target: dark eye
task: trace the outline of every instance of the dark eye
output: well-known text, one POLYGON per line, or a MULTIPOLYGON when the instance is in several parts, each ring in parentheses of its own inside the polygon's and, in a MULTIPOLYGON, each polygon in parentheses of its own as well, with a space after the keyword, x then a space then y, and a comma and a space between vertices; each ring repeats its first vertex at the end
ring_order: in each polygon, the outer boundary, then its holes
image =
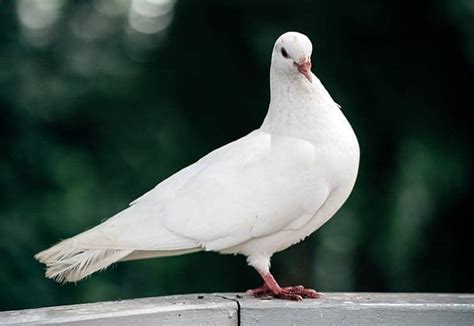
POLYGON ((289 57, 289 56, 285 48, 283 46, 281 49, 281 53, 283 57, 288 59, 289 57))

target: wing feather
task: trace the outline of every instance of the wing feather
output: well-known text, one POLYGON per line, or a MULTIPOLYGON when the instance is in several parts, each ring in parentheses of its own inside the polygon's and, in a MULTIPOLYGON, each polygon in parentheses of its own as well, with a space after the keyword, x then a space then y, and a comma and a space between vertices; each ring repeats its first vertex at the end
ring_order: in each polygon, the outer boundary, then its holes
POLYGON ((198 241, 208 250, 221 250, 247 241, 253 238, 265 236, 285 229, 304 225, 324 202, 329 194, 329 187, 323 176, 321 169, 315 168, 318 163, 316 148, 311 143, 298 139, 271 135, 260 131, 256 131, 211 153, 196 163, 199 168, 198 172, 187 175, 186 181, 172 191, 173 193, 163 205, 163 216, 162 225, 175 234, 198 241))

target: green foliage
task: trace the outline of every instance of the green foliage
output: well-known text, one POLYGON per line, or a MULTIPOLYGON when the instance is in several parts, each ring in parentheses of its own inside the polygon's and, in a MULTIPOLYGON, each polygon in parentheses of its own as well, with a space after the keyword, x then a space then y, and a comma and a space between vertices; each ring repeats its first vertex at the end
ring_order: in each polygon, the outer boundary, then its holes
POLYGON ((398 1, 181 1, 157 6, 141 1, 99 0, 91 1, 31 1, 3 2, 0 11, 0 201, 0 310, 189 292, 240 291, 260 284, 259 278, 242 258, 205 253, 120 264, 79 284, 59 285, 43 277, 43 267, 32 258, 34 254, 107 218, 162 180, 212 150, 257 128, 265 115, 269 99, 268 72, 272 43, 282 33, 291 29, 306 33, 314 42, 313 69, 336 100, 356 130, 361 146, 360 174, 355 190, 346 205, 327 225, 303 243, 273 257, 273 270, 282 284, 303 283, 323 291, 474 291, 471 266, 472 252, 468 223, 472 218, 473 167, 470 112, 473 108, 473 76, 474 48, 473 9, 469 1, 420 1, 403 4, 398 1))

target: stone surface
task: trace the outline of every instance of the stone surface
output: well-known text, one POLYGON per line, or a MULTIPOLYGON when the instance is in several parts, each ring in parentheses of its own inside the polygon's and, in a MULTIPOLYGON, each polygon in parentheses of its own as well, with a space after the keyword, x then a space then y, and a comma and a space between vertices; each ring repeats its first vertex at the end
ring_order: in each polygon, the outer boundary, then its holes
POLYGON ((319 299, 306 299, 301 302, 284 301, 275 299, 269 300, 255 299, 243 294, 227 293, 217 294, 193 294, 85 304, 13 311, 0 312, 0 325, 121 325, 274 325, 445 325, 474 325, 474 294, 387 293, 326 293, 319 299))

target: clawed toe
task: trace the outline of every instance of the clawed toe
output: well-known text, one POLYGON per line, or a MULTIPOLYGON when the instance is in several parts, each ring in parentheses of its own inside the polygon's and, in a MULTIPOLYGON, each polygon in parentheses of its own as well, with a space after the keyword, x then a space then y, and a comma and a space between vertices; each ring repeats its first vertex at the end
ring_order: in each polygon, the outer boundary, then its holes
POLYGON ((273 294, 269 289, 263 290, 265 289, 251 289, 253 290, 248 290, 246 293, 257 298, 271 297, 273 294))
POLYGON ((259 297, 257 298, 268 295, 269 291, 271 293, 270 289, 264 284, 263 286, 254 289, 250 289, 246 291, 247 294, 252 296, 259 297))
POLYGON ((283 299, 295 300, 299 301, 303 299, 304 298, 319 298, 319 293, 316 291, 312 289, 308 289, 303 287, 304 286, 296 286, 292 287, 286 287, 282 289, 281 293, 276 296, 283 299))
POLYGON ((275 298, 287 300, 300 301, 304 298, 319 298, 319 293, 313 289, 309 289, 305 288, 301 285, 294 286, 286 287, 282 288, 278 291, 272 292, 267 286, 263 286, 259 288, 248 290, 247 294, 251 295, 257 298, 275 298))

